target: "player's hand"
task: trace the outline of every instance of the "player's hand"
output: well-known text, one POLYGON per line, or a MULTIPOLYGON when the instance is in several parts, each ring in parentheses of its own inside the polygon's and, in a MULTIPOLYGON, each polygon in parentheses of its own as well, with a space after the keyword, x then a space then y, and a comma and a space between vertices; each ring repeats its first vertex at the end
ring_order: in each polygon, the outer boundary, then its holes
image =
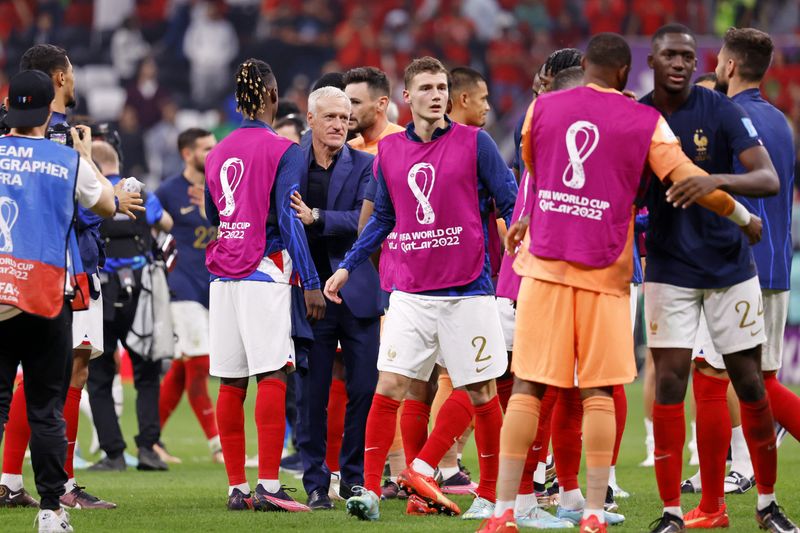
POLYGON ((677 208, 687 208, 693 204, 699 199, 717 189, 721 185, 714 175, 703 175, 701 176, 692 176, 673 184, 667 191, 666 196, 667 201, 677 208))
POLYGON ((133 211, 144 212, 143 200, 140 193, 136 192, 136 193, 126 191, 123 189, 124 179, 122 179, 114 186, 114 192, 119 201, 119 205, 118 212, 126 215, 131 219, 135 221, 136 217, 133 211))
POLYGON ((523 217, 515 223, 507 230, 504 243, 506 251, 509 255, 515 255, 520 244, 524 238, 529 226, 529 217, 523 217))
POLYGON ((334 303, 341 304, 342 300, 338 293, 343 286, 345 285, 349 278, 349 273, 346 269, 340 268, 327 280, 324 290, 325 297, 334 303))
POLYGON ((750 244, 753 245, 761 241, 762 235, 762 220, 757 216, 751 213, 751 219, 749 224, 745 226, 740 227, 747 237, 750 244))
POLYGON ((299 218, 304 225, 308 226, 314 223, 314 219, 312 214, 312 210, 304 203, 300 194, 296 190, 291 197, 291 207, 295 210, 297 218, 299 218))
POLYGON ((70 128, 70 134, 72 138, 74 148, 80 155, 82 157, 88 161, 92 160, 91 156, 92 152, 92 143, 91 130, 88 126, 82 125, 77 125, 77 126, 70 128), (78 131, 82 132, 82 138, 78 131))
POLYGON ((313 290, 304 290, 304 297, 307 311, 306 318, 312 323, 323 319, 325 315, 326 303, 322 293, 323 292, 318 289, 313 290))
POLYGON ((193 184, 188 187, 187 192, 191 204, 196 205, 201 215, 204 219, 206 218, 205 209, 205 191, 203 186, 193 184))

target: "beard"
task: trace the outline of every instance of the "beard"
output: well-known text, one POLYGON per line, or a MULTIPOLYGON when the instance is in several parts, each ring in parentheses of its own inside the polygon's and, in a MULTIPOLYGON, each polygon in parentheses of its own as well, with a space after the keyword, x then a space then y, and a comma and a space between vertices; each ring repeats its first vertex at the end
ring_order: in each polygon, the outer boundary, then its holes
POLYGON ((722 81, 718 79, 717 80, 714 85, 715 90, 724 94, 727 95, 729 84, 727 81, 722 81))
POLYGON ((65 106, 70 109, 75 108, 77 104, 77 100, 74 94, 73 93, 66 101, 65 106))

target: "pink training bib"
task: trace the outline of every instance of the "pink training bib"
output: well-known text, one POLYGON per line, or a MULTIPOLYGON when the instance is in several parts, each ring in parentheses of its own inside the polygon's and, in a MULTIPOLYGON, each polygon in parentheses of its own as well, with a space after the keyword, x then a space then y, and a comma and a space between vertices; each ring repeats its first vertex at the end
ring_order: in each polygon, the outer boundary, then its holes
POLYGON ((594 268, 606 268, 617 259, 625 247, 635 197, 645 168, 651 140, 660 116, 656 110, 638 103, 616 92, 604 92, 587 87, 579 87, 571 90, 542 95, 537 99, 531 126, 531 142, 535 198, 528 198, 533 205, 531 243, 530 251, 538 257, 574 262, 594 268))
POLYGON ((477 185, 477 128, 452 123, 450 129, 442 136, 428 143, 410 141, 403 132, 387 136, 379 142, 379 164, 396 212, 396 225, 381 260, 381 280, 384 290, 396 289, 414 293, 460 286, 475 280, 483 268, 485 257, 484 237, 478 202, 477 185), (383 273, 392 273, 386 278, 383 273))
POLYGON ((266 128, 248 127, 235 130, 212 149, 207 157, 205 173, 208 190, 219 213, 220 223, 217 239, 209 243, 206 252, 206 265, 210 273, 218 276, 239 279, 247 277, 255 271, 264 256, 266 245, 266 225, 270 204, 270 197, 280 159, 293 143, 266 128))

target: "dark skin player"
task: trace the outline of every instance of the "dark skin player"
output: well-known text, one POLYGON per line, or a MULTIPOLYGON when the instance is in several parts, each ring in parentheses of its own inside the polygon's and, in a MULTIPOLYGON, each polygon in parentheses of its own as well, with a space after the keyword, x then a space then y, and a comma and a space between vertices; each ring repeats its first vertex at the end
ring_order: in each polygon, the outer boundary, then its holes
MULTIPOLYGON (((686 103, 692 91, 691 78, 697 67, 696 44, 692 35, 680 33, 667 33, 653 43, 652 53, 648 57, 648 63, 654 72, 654 87, 653 100, 657 109, 667 117, 686 103)), ((738 157, 747 172, 743 174, 727 174, 691 177, 671 186, 667 193, 667 199, 676 207, 687 208, 703 195, 719 187, 729 193, 750 196, 768 196, 776 194, 779 189, 779 181, 766 149, 762 146, 755 146, 741 152, 738 157)), ((677 348, 653 348, 656 376, 656 399, 659 404, 677 404, 683 401, 686 392, 691 364, 691 349, 677 348)), ((739 398, 744 401, 755 402, 764 398, 765 390, 761 368, 761 346, 723 356, 734 388, 739 398)), ((759 239, 761 220, 754 216, 753 220, 758 226, 759 239)))

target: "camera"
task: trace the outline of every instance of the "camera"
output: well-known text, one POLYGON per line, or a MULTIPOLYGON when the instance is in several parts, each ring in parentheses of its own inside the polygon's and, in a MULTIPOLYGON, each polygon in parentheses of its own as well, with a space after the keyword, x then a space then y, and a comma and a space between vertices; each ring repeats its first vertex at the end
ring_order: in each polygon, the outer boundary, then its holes
MULTIPOLYGON (((48 127, 45 133, 45 138, 57 143, 70 147, 73 147, 73 140, 70 131, 70 127, 65 124, 56 124, 48 127)), ((77 130, 80 138, 83 139, 83 133, 81 130, 77 130)))

